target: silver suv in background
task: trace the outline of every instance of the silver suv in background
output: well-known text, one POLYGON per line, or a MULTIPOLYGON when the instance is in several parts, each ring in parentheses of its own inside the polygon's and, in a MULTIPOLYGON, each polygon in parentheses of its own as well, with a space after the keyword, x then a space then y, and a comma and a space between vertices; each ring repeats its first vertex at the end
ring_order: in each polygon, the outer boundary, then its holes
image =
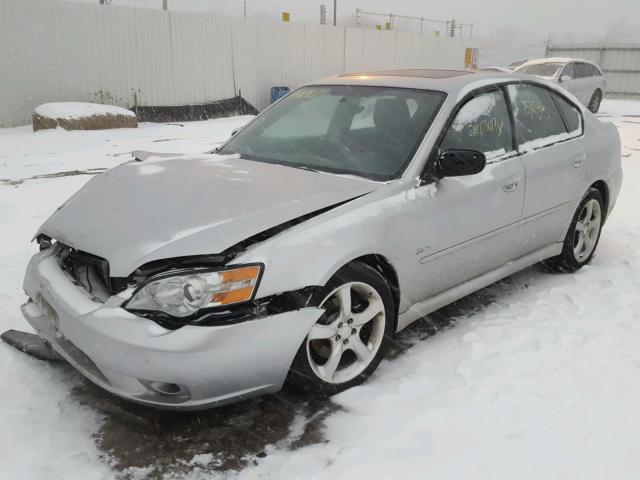
POLYGON ((605 81, 600 67, 588 60, 564 58, 547 58, 529 61, 523 64, 514 71, 518 73, 537 76, 560 84, 565 89, 571 93, 594 114, 598 111, 605 91, 605 81))

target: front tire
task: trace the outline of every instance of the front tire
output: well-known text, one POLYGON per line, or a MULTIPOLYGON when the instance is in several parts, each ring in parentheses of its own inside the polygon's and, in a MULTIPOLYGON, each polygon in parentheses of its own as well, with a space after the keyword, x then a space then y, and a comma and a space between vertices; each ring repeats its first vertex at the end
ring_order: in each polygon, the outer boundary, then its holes
POLYGON ((565 238, 562 253, 543 262, 546 267, 556 271, 570 273, 578 270, 590 262, 594 255, 600 236, 605 215, 604 202, 601 192, 591 187, 580 203, 575 213, 565 238))
POLYGON ((383 276, 375 269, 363 263, 354 262, 340 269, 329 282, 314 295, 312 302, 326 311, 311 329, 297 352, 286 380, 286 385, 304 392, 324 396, 330 396, 362 383, 372 374, 384 356, 394 327, 394 306, 391 291, 383 276))
POLYGON ((589 104, 587 108, 594 114, 598 112, 599 110, 602 99, 602 93, 600 90, 596 90, 593 94, 590 100, 589 104))

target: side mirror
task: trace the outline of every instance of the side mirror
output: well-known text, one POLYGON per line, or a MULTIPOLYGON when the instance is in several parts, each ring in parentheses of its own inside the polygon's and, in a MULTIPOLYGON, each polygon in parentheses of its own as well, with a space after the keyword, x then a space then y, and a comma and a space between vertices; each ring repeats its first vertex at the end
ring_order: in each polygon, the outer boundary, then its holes
POLYGON ((562 75, 560 78, 560 82, 566 82, 572 80, 572 78, 568 75, 562 75))
POLYGON ((480 173, 485 167, 486 163, 486 156, 481 152, 472 150, 458 149, 452 149, 441 152, 433 164, 432 170, 433 176, 437 180, 447 177, 472 175, 480 173))

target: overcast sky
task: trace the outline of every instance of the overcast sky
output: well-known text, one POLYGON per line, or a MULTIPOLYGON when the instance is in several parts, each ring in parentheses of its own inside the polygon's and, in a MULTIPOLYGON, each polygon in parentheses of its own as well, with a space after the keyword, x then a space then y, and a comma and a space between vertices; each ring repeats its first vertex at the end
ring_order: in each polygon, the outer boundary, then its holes
MULTIPOLYGON (((640 0, 445 0, 338 0, 338 10, 339 16, 350 14, 357 8, 379 11, 436 18, 454 18, 461 22, 473 22, 475 31, 484 37, 504 28, 513 28, 544 37, 550 32, 561 34, 571 33, 577 36, 586 36, 603 37, 608 34, 625 35, 632 41, 640 39, 640 0)), ((327 0, 328 4, 332 5, 332 0, 327 0)))
MULTIPOLYGON (((640 41, 640 0, 338 0, 338 24, 354 24, 356 9, 438 19, 455 19, 462 23, 474 23, 474 36, 488 37, 501 32, 501 37, 510 30, 521 37, 542 39, 552 32, 567 40, 568 35, 577 40, 592 39, 596 40, 607 39, 618 42, 640 41)), ((247 16, 266 16, 277 19, 282 11, 290 11, 292 20, 310 23, 319 22, 320 4, 326 4, 329 23, 333 17, 333 0, 168 0, 169 9, 184 10, 207 10, 232 15, 242 15, 246 6, 247 16)), ((153 8, 161 8, 162 0, 110 0, 115 5, 132 5, 153 8)), ((99 0, 75 0, 97 4, 99 0)), ((369 23, 376 23, 375 17, 369 17, 369 23)), ((380 23, 384 24, 384 19, 380 18, 380 23)))

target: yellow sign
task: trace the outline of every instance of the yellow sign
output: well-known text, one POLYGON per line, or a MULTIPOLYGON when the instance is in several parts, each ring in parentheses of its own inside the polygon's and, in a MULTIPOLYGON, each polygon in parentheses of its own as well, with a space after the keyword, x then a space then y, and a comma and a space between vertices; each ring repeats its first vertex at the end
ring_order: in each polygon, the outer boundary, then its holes
POLYGON ((473 49, 471 48, 466 48, 465 53, 465 67, 467 68, 471 65, 473 58, 473 49))
POLYGON ((282 12, 282 21, 287 22, 291 21, 290 20, 290 12, 282 12))
POLYGON ((380 24, 377 24, 375 28, 377 29, 375 30, 382 30, 382 28, 380 24))
POLYGON ((391 24, 392 23, 389 22, 385 23, 385 30, 391 30, 391 24))

